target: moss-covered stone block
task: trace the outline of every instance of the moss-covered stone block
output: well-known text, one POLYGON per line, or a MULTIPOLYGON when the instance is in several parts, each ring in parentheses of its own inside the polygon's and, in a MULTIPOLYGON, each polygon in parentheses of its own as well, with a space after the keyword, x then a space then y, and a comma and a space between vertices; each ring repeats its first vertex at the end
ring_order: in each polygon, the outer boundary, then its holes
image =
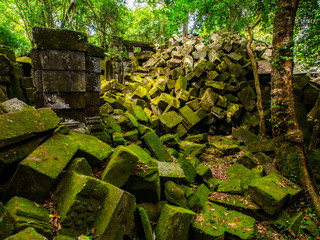
POLYGON ((251 152, 246 152, 244 153, 236 159, 236 162, 242 165, 251 170, 252 169, 256 167, 257 165, 256 161, 255 161, 251 152))
POLYGON ((245 109, 248 111, 252 111, 255 108, 256 104, 255 98, 255 94, 253 90, 250 86, 248 86, 244 88, 238 93, 238 96, 245 109))
POLYGON ((190 224, 195 213, 189 210, 180 207, 176 207, 171 205, 166 204, 162 209, 161 213, 156 230, 157 239, 162 240, 173 240, 177 239, 182 240, 188 240, 189 234, 189 230, 190 224))
POLYGON ((165 186, 164 191, 165 197, 166 195, 166 200, 174 204, 175 205, 182 207, 187 207, 187 200, 185 196, 185 192, 183 188, 179 185, 171 181, 167 181, 164 185, 165 186))
POLYGON ((128 192, 135 196, 138 203, 156 203, 160 201, 160 197, 161 191, 159 171, 158 166, 158 162, 154 160, 150 160, 150 161, 146 163, 139 161, 135 168, 134 175, 130 176, 129 180, 126 186, 128 192))
POLYGON ((53 186, 57 178, 75 154, 78 149, 78 144, 74 143, 67 135, 56 134, 41 145, 19 164, 14 175, 9 183, 5 192, 5 199, 8 199, 13 196, 20 196, 40 202, 45 198, 53 186))
POLYGON ((123 136, 124 138, 125 139, 131 142, 135 142, 139 140, 139 134, 137 129, 134 129, 134 130, 126 132, 123 136))
POLYGON ((249 143, 247 147, 248 151, 253 152, 251 153, 260 152, 267 152, 274 151, 274 144, 273 139, 269 139, 271 140, 263 140, 252 142, 249 143))
POLYGON ((228 178, 233 178, 240 179, 241 181, 242 186, 243 190, 249 189, 248 188, 249 183, 256 179, 260 178, 260 175, 239 164, 236 163, 227 169, 226 174, 230 177, 228 178))
POLYGON ((70 133, 68 136, 72 141, 78 145, 78 150, 76 155, 79 157, 84 157, 90 164, 95 165, 100 163, 107 159, 111 154, 112 153, 112 149, 109 145, 95 137, 90 135, 77 133, 70 133))
POLYGON ((139 214, 140 218, 144 233, 144 236, 146 240, 154 240, 152 228, 147 212, 143 207, 138 207, 139 214))
POLYGON ((198 123, 201 119, 198 116, 190 107, 186 105, 186 106, 183 107, 179 109, 179 114, 183 117, 186 128, 188 129, 192 127, 198 123))
POLYGON ((129 108, 129 112, 139 121, 144 122, 148 122, 149 119, 143 110, 143 108, 142 107, 138 105, 134 105, 129 108))
POLYGON ((2 203, 1 201, 0 204, 0 238, 3 239, 9 236, 14 232, 16 225, 15 218, 12 217, 10 213, 2 203))
POLYGON ((240 179, 234 179, 236 178, 228 180, 222 181, 220 182, 217 188, 217 192, 229 193, 238 194, 243 194, 243 190, 242 188, 240 179))
POLYGON ((8 211, 15 220, 16 224, 15 232, 18 232, 30 227, 36 229, 36 231, 50 239, 52 238, 53 226, 49 223, 50 219, 49 214, 47 210, 39 204, 33 202, 27 199, 20 197, 14 197, 8 201, 6 205, 5 205, 8 211))
POLYGON ((288 201, 292 201, 302 190, 296 185, 280 175, 275 173, 273 173, 261 178, 258 178, 252 181, 249 185, 248 191, 253 201, 255 201, 267 214, 273 215, 279 211, 284 205, 288 201))
POLYGON ((183 141, 179 142, 179 149, 187 156, 193 156, 195 157, 202 154, 205 150, 207 146, 206 144, 203 144, 186 141, 183 141))
POLYGON ((197 142, 206 142, 208 139, 208 133, 201 133, 194 135, 190 135, 185 138, 186 141, 197 142))
POLYGON ((211 192, 208 197, 208 200, 215 203, 229 207, 227 206, 229 206, 234 209, 238 210, 250 210, 254 211, 262 209, 247 196, 242 196, 234 194, 225 193, 217 192, 211 192))
POLYGON ((5 238, 5 240, 23 240, 27 239, 38 240, 47 240, 48 238, 38 233, 34 228, 30 227, 27 228, 21 231, 16 234, 9 237, 5 238))
POLYGON ((108 182, 118 187, 122 187, 127 181, 128 179, 135 169, 135 167, 139 159, 135 153, 123 146, 119 146, 116 152, 112 155, 110 160, 106 168, 103 172, 101 176, 101 180, 108 182))
POLYGON ((186 177, 186 181, 189 183, 193 183, 195 180, 197 174, 196 170, 194 166, 190 160, 190 158, 186 158, 185 155, 182 154, 178 159, 178 163, 179 163, 184 172, 186 177))
POLYGON ((95 219, 93 226, 96 230, 93 237, 99 237, 99 239, 107 239, 122 240, 125 233, 131 229, 134 218, 134 213, 136 209, 136 204, 135 197, 129 193, 118 188, 110 184, 106 183, 108 189, 108 193, 102 204, 98 214, 95 219))
POLYGON ((258 137, 245 128, 241 127, 237 129, 231 134, 237 139, 241 139, 247 146, 250 142, 255 142, 259 140, 258 137))
POLYGON ((34 110, 34 107, 28 105, 22 101, 16 98, 13 98, 6 101, 0 103, 0 107, 4 112, 5 113, 21 111, 30 110, 34 110))
POLYGON ((185 175, 183 170, 180 165, 176 163, 162 162, 158 162, 159 172, 160 179, 161 181, 172 180, 183 180, 185 179, 185 175))
POLYGON ((255 239, 256 228, 255 223, 255 219, 239 212, 235 211, 228 211, 223 207, 216 204, 207 201, 205 206, 192 223, 191 234, 191 239, 224 239, 224 234, 226 233, 230 234, 234 237, 242 239, 255 239))
POLYGON ((159 119, 163 127, 164 132, 173 132, 174 128, 182 122, 182 118, 174 111, 170 111, 161 115, 159 119))
POLYGON ((44 108, 42 109, 32 110, 13 112, 5 114, 0 115, 0 123, 1 127, 0 132, 0 148, 26 139, 40 134, 40 133, 48 131, 53 129, 57 127, 60 121, 59 117, 49 108, 44 108))
POLYGON ((223 153, 225 155, 229 155, 234 154, 240 151, 240 149, 239 145, 235 144, 231 141, 225 138, 217 138, 213 141, 210 141, 209 144, 213 147, 217 149, 223 153))
POLYGON ((215 103, 219 96, 218 94, 214 92, 209 88, 207 88, 202 97, 200 103, 202 108, 209 112, 212 106, 214 106, 215 103))
POLYGON ((148 148, 152 153, 159 161, 166 162, 172 162, 172 159, 168 152, 163 144, 160 139, 154 131, 151 131, 142 136, 142 140, 147 146, 148 148))
POLYGON ((76 172, 76 173, 92 177, 94 177, 94 175, 91 167, 85 158, 74 158, 70 163, 68 166, 67 170, 69 173, 76 172))
POLYGON ((126 147, 126 148, 133 152, 139 159, 139 163, 148 163, 154 159, 143 149, 139 146, 135 144, 132 144, 126 147))

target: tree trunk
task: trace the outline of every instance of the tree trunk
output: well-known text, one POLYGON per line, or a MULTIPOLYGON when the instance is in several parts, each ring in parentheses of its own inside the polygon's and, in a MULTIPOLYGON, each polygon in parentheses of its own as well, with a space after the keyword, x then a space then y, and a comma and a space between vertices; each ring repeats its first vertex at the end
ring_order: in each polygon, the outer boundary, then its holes
POLYGON ((183 37, 186 37, 188 34, 188 19, 184 22, 183 27, 183 37))
POLYGON ((272 63, 271 86, 271 95, 272 101, 271 105, 273 126, 272 128, 275 146, 275 162, 278 168, 285 177, 299 176, 301 183, 311 199, 317 213, 320 217, 320 200, 312 184, 306 165, 307 151, 304 143, 302 131, 299 127, 295 110, 295 106, 292 81, 293 77, 293 32, 296 12, 299 0, 278 0, 277 5, 277 9, 274 22, 272 63))
POLYGON ((262 102, 262 96, 259 78, 258 71, 257 63, 253 52, 251 46, 253 39, 253 29, 258 25, 261 20, 261 15, 260 12, 258 18, 256 22, 253 26, 248 26, 248 31, 250 38, 248 43, 246 47, 251 63, 253 71, 255 87, 257 95, 257 111, 258 109, 260 119, 259 124, 259 130, 260 138, 261 140, 265 139, 266 135, 266 131, 265 122, 264 112, 262 102))

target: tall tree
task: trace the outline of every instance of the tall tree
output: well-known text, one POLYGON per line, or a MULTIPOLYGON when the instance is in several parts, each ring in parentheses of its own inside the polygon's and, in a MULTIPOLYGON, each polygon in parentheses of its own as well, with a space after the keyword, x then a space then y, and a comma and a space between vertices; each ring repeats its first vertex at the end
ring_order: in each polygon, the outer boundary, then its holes
POLYGON ((275 146, 275 162, 280 171, 285 175, 294 174, 300 177, 300 181, 304 188, 308 193, 312 201, 319 216, 320 216, 320 200, 311 182, 306 165, 307 151, 304 143, 302 131, 299 127, 296 115, 293 88, 293 47, 294 43, 293 38, 293 33, 296 13, 298 6, 299 0, 278 0, 277 5, 277 9, 274 21, 273 40, 272 68, 271 81, 271 95, 272 101, 271 106, 272 110, 273 134, 275 146))

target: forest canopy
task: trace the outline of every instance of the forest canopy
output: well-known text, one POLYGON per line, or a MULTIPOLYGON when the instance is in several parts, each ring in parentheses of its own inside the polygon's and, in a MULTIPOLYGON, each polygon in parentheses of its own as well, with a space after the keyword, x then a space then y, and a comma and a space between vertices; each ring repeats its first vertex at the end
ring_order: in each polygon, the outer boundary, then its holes
MULTIPOLYGON (((175 33, 180 35, 187 34, 195 34, 204 35, 224 29, 230 32, 236 32, 248 36, 248 25, 253 24, 261 13, 261 20, 254 30, 254 38, 271 45, 276 4, 276 0, 252 0, 248 1, 238 0, 225 0, 221 1, 213 0, 136 0, 133 7, 128 5, 134 1, 119 0, 9 0, 0 2, 0 44, 7 45, 16 51, 18 55, 28 52, 33 45, 31 34, 32 26, 41 26, 71 29, 88 33, 90 42, 106 49, 112 36, 119 36, 129 40, 144 41, 162 44, 166 41, 175 33)), ((319 66, 320 38, 320 1, 308 0, 300 0, 295 27, 295 61, 310 66, 319 66)))

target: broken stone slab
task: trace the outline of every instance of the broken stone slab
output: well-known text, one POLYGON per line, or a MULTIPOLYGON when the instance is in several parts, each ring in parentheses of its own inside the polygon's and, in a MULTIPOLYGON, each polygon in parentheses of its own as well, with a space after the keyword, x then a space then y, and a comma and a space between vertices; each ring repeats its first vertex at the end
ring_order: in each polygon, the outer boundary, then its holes
POLYGON ((245 128, 241 127, 232 132, 232 136, 236 138, 236 139, 240 139, 247 145, 252 142, 255 142, 259 140, 258 137, 245 128))
POLYGON ((189 234, 189 230, 190 224, 195 213, 189 210, 183 208, 170 205, 166 204, 162 209, 161 213, 156 230, 157 239, 162 240, 173 240, 177 239, 182 240, 188 240, 189 234))
POLYGON ((106 168, 103 172, 101 176, 101 180, 108 182, 118 187, 122 187, 127 181, 128 179, 135 169, 136 165, 139 160, 139 159, 136 154, 125 147, 123 146, 119 146, 115 151, 111 157, 111 158, 106 168))
POLYGON ((71 133, 67 135, 73 142, 73 143, 78 145, 78 150, 76 154, 77 157, 83 157, 92 165, 96 165, 103 162, 104 161, 110 156, 113 150, 109 145, 103 142, 97 138, 93 136, 85 134, 77 133, 71 133))
POLYGON ((202 98, 200 103, 202 108, 209 112, 212 106, 214 106, 215 103, 219 96, 209 88, 207 88, 202 98))
POLYGON ((34 138, 26 140, 10 146, 8 146, 0 150, 0 173, 2 173, 7 166, 13 163, 18 162, 22 160, 34 151, 41 143, 44 139, 46 137, 37 137, 39 138, 34 138))
POLYGON ((206 144, 202 144, 186 141, 180 141, 179 144, 179 150, 184 153, 185 156, 191 156, 195 157, 203 153, 205 150, 207 146, 206 144))
POLYGON ((0 103, 0 107, 4 112, 5 113, 20 111, 29 110, 34 110, 34 107, 28 105, 22 101, 16 98, 14 98, 0 103))
POLYGON ((243 190, 242 188, 240 179, 237 179, 233 178, 228 180, 222 181, 219 183, 216 191, 219 192, 225 193, 238 194, 243 194, 243 190))
POLYGON ((196 211, 200 210, 204 207, 206 202, 207 202, 208 196, 210 192, 210 190, 203 184, 201 184, 201 185, 197 187, 195 191, 190 189, 190 188, 185 186, 186 195, 188 203, 188 208, 196 211))
POLYGON ((0 115, 0 123, 1 127, 0 132, 0 148, 29 138, 35 136, 39 135, 39 134, 53 129, 57 127, 60 121, 59 117, 49 108, 44 108, 42 109, 14 112, 0 115))
POLYGON ((263 140, 252 142, 249 143, 247 147, 248 151, 253 152, 251 153, 260 152, 267 152, 274 151, 274 144, 273 139, 269 139, 271 140, 263 140))
POLYGON ((164 182, 168 180, 183 180, 185 179, 185 175, 183 170, 180 165, 176 163, 162 162, 158 162, 159 172, 159 174, 161 182, 164 182))
POLYGON ((139 159, 139 163, 144 163, 148 164, 149 162, 153 160, 153 159, 144 149, 139 146, 135 144, 132 144, 126 147, 126 148, 135 153, 136 155, 139 159))
POLYGON ((255 223, 255 219, 239 212, 235 211, 228 211, 223 207, 216 204, 210 202, 206 202, 206 205, 196 217, 192 223, 191 232, 191 238, 189 238, 193 240, 200 239, 224 239, 225 232, 241 239, 255 239, 256 229, 255 223))
POLYGON ((128 192, 135 196, 138 203, 156 203, 160 201, 161 188, 160 185, 160 178, 159 174, 158 161, 154 160, 150 160, 148 163, 140 162, 136 165, 135 171, 133 175, 129 179, 126 185, 128 192))
POLYGON ((179 114, 183 117, 185 121, 184 122, 187 129, 189 129, 195 125, 201 120, 198 116, 190 107, 186 105, 186 106, 183 107, 179 109, 179 114))
POLYGON ((195 181, 196 175, 196 170, 190 159, 190 158, 185 157, 185 155, 181 155, 178 159, 178 163, 179 163, 184 172, 186 177, 186 181, 189 183, 193 183, 195 181))
POLYGON ((64 188, 60 194, 57 201, 57 210, 59 211, 61 228, 60 233, 72 237, 76 237, 80 235, 88 229, 90 229, 96 219, 98 212, 106 197, 108 193, 108 189, 107 185, 103 182, 88 176, 73 173, 68 179, 66 183, 64 184, 64 188))
POLYGON ((215 189, 218 185, 220 181, 220 180, 214 178, 211 170, 209 166, 204 163, 200 163, 196 168, 197 175, 200 176, 203 181, 204 182, 209 186, 210 186, 211 189, 215 189))
POLYGON ((229 207, 229 206, 236 209, 243 210, 249 210, 256 211, 261 209, 256 203, 251 200, 249 196, 241 196, 234 194, 225 193, 211 192, 208 197, 208 200, 217 204, 229 207))
POLYGON ((64 29, 59 29, 39 27, 32 27, 33 39, 36 44, 37 44, 37 48, 64 50, 79 51, 86 52, 88 47, 87 45, 88 39, 86 34, 80 32, 64 29))
POLYGON ((15 232, 18 232, 30 227, 34 228, 37 232, 45 236, 50 239, 52 238, 53 227, 50 223, 50 218, 47 209, 36 203, 25 198, 19 197, 14 197, 8 201, 6 205, 5 205, 8 211, 15 220, 16 224, 15 232))
POLYGON ((241 181, 242 186, 243 190, 247 190, 250 183, 256 179, 260 178, 260 175, 239 164, 235 163, 232 166, 227 169, 226 173, 230 178, 234 178, 242 180, 241 181))
POLYGON ((138 105, 133 105, 135 106, 132 106, 128 109, 131 114, 139 121, 144 122, 148 122, 149 119, 143 110, 143 108, 142 107, 138 105))
POLYGON ((5 238, 5 240, 21 240, 25 239, 40 240, 49 240, 46 237, 38 233, 34 228, 30 227, 27 228, 17 233, 16 234, 9 237, 5 238))
POLYGON ((257 166, 257 162, 255 161, 251 152, 246 152, 244 153, 236 159, 236 161, 237 163, 242 165, 251 170, 257 166))
POLYGON ((284 205, 287 201, 292 202, 296 196, 301 192, 301 189, 296 185, 285 178, 279 174, 273 173, 261 178, 258 178, 254 180, 249 184, 248 191, 253 201, 257 203, 267 214, 273 215, 279 211, 284 205))
POLYGON ((134 213, 136 209, 136 204, 135 197, 129 193, 118 188, 110 184, 106 183, 108 189, 108 193, 96 217, 94 222, 93 227, 96 230, 93 237, 98 237, 102 240, 117 239, 123 239, 125 233, 129 232, 133 226, 134 217, 134 213))
POLYGON ((5 206, 0 201, 0 238, 3 239, 13 234, 14 230, 15 230, 16 224, 15 220, 5 206))
POLYGON ((173 132, 174 128, 181 123, 183 119, 174 111, 170 111, 161 115, 159 119, 163 127, 164 132, 173 132))
POLYGON ((245 109, 248 111, 252 111, 255 108, 256 104, 255 98, 255 94, 253 90, 250 86, 248 86, 244 88, 238 93, 238 96, 245 109))
POLYGON ((186 141, 197 142, 197 143, 200 142, 206 142, 208 139, 208 133, 198 133, 200 134, 192 135, 188 135, 185 139, 186 141))
POLYGON ((144 233, 144 236, 146 240, 154 240, 154 238, 151 224, 146 210, 142 207, 138 207, 139 214, 140 218, 144 233))
POLYGON ((62 171, 72 158, 79 147, 66 135, 56 134, 41 145, 19 164, 14 175, 8 185, 4 194, 6 200, 14 196, 19 196, 40 202, 45 198, 53 186, 56 180, 62 171))
POLYGON ((160 139, 154 131, 151 131, 141 137, 143 138, 141 138, 148 148, 152 153, 159 161, 166 162, 172 162, 172 159, 170 155, 163 144, 160 139))
POLYGON ((210 146, 211 146, 217 149, 223 153, 223 155, 231 155, 236 153, 240 151, 240 147, 236 144, 235 144, 231 141, 225 138, 221 138, 219 137, 212 141, 209 142, 210 146))
POLYGON ((179 185, 171 181, 167 181, 164 185, 165 186, 164 191, 165 197, 166 195, 166 200, 172 203, 177 206, 186 208, 187 206, 187 200, 185 196, 185 192, 183 188, 179 185))

